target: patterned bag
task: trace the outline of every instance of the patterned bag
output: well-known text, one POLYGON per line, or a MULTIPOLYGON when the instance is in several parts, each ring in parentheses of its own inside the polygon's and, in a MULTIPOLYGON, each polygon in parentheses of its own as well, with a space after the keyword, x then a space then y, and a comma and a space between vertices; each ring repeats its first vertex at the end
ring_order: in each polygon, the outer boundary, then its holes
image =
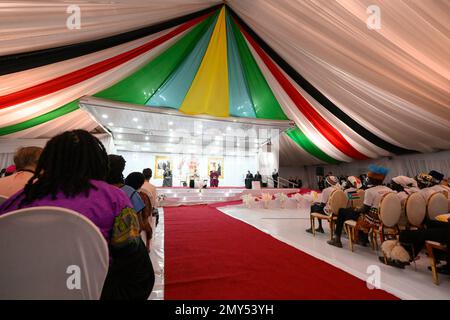
POLYGON ((111 241, 111 247, 112 253, 120 253, 123 249, 127 248, 126 252, 130 252, 133 248, 138 248, 141 240, 140 235, 140 229, 138 217, 134 209, 130 208, 123 208, 120 213, 115 219, 112 232, 111 241))

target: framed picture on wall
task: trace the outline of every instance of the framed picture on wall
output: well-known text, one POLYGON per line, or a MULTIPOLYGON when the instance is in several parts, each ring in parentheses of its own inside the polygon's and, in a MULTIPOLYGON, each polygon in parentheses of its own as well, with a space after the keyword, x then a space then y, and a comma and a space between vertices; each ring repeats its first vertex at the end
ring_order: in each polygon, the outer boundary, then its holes
POLYGON ((224 158, 222 157, 209 157, 208 160, 208 167, 207 176, 209 176, 211 171, 217 171, 219 175, 219 178, 222 179, 224 178, 224 158))
POLYGON ((163 179, 165 170, 168 170, 172 171, 173 169, 173 161, 172 157, 166 156, 155 156, 155 171, 154 169, 155 174, 154 178, 157 179, 163 179))

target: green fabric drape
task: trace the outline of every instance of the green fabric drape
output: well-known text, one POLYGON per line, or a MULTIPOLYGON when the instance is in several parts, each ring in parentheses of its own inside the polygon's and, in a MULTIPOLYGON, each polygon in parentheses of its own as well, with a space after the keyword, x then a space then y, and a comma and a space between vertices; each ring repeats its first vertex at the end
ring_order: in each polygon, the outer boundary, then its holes
POLYGON ((289 137, 306 151, 316 158, 326 162, 330 164, 337 164, 341 162, 331 157, 325 153, 320 149, 310 140, 308 138, 297 126, 295 128, 287 130, 286 133, 289 137))

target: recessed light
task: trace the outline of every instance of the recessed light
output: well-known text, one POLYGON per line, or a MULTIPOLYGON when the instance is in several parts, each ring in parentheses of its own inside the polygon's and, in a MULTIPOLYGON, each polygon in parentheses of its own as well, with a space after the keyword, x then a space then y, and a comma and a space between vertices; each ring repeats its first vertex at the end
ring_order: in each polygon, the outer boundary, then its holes
POLYGON ((149 140, 149 137, 147 136, 146 135, 145 140, 149 140))
POLYGON ((138 120, 138 118, 134 117, 132 120, 135 122, 139 121, 138 120))
POLYGON ((239 143, 235 144, 239 147, 241 145, 239 143))
POLYGON ((140 125, 136 127, 139 129, 142 129, 142 126, 140 125))
POLYGON ((108 115, 107 114, 103 114, 102 117, 102 118, 107 119, 108 117, 108 115))
POLYGON ((120 134, 117 136, 119 139, 122 139, 123 136, 120 134))
POLYGON ((173 125, 173 123, 174 122, 170 121, 168 123, 169 126, 173 125))
POLYGON ((114 123, 110 122, 109 121, 108 126, 114 126, 114 123))

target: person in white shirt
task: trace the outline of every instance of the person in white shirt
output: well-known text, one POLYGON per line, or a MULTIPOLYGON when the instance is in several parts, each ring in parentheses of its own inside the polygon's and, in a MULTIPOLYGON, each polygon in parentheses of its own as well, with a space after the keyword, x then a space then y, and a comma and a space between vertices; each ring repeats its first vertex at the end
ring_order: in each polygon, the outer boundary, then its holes
MULTIPOLYGON (((322 191, 320 203, 314 203, 311 207, 311 213, 320 213, 329 215, 330 211, 328 203, 328 199, 333 191, 340 188, 339 179, 335 176, 326 176, 325 182, 326 188, 322 191)), ((319 227, 314 231, 324 233, 321 220, 319 220, 319 227)), ((305 232, 312 233, 312 228, 308 228, 305 232)))
POLYGON ((11 175, 4 177, 0 179, 0 195, 10 197, 19 191, 22 190, 31 177, 32 178, 40 156, 42 152, 42 148, 38 147, 24 147, 17 150, 14 157, 14 162, 16 167, 16 171, 11 175))
POLYGON ((393 190, 387 187, 382 185, 383 181, 389 171, 390 170, 384 167, 371 164, 369 167, 369 172, 368 174, 369 184, 373 186, 364 191, 365 193, 363 205, 359 210, 362 214, 359 218, 355 227, 355 242, 364 245, 368 245, 368 232, 373 228, 377 228, 381 222, 378 215, 380 203, 382 198, 386 193, 393 192, 393 190))
POLYGON ((341 237, 342 232, 345 221, 350 220, 355 220, 359 218, 360 213, 357 208, 350 207, 352 193, 357 192, 362 186, 362 182, 358 177, 354 176, 349 176, 345 185, 347 187, 344 191, 349 199, 349 203, 347 208, 342 208, 340 209, 337 217, 334 238, 326 242, 329 244, 337 247, 342 248, 341 237))

